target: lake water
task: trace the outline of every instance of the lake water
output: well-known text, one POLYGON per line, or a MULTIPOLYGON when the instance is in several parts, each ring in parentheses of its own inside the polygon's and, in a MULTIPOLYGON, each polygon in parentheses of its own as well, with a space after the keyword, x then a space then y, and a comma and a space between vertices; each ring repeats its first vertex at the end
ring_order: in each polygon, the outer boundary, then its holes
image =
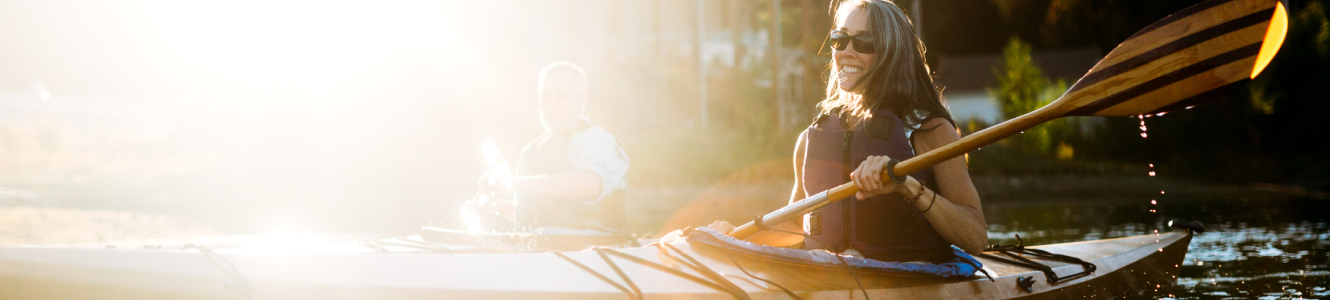
POLYGON ((1149 200, 1131 201, 1106 200, 1102 201, 1071 200, 1065 202, 1049 201, 1037 204, 1017 204, 987 203, 985 214, 988 218, 990 243, 1014 244, 1017 233, 1030 245, 1111 238, 1153 233, 1155 229, 1167 232, 1166 224, 1172 219, 1199 221, 1206 225, 1208 231, 1195 235, 1191 243, 1179 279, 1175 285, 1134 295, 1125 295, 1123 299, 1330 299, 1330 251, 1325 250, 1330 243, 1329 200, 1300 198, 1277 199, 1160 199, 1158 205, 1152 205, 1149 200))

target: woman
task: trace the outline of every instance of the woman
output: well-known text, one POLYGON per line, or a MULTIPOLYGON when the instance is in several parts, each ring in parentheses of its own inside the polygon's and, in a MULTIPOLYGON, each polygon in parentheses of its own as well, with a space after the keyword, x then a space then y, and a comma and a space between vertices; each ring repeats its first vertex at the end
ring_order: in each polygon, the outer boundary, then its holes
MULTIPOLYGON (((965 159, 958 157, 896 180, 881 175, 893 159, 903 160, 958 140, 960 136, 933 83, 923 55, 924 49, 905 13, 893 3, 881 0, 852 0, 841 4, 835 16, 836 29, 831 32, 832 61, 826 99, 819 104, 823 114, 799 136, 794 155, 795 181, 791 203, 851 180, 862 189, 853 200, 838 201, 797 220, 778 225, 778 229, 789 231, 802 230, 816 239, 806 239, 798 235, 769 231, 750 237, 749 241, 778 246, 802 245, 806 249, 822 249, 888 261, 945 261, 951 257, 950 245, 955 245, 972 254, 980 253, 986 244, 985 223, 978 194, 969 176, 965 159)), ((708 226, 726 233, 735 227, 725 221, 718 221, 708 226)))

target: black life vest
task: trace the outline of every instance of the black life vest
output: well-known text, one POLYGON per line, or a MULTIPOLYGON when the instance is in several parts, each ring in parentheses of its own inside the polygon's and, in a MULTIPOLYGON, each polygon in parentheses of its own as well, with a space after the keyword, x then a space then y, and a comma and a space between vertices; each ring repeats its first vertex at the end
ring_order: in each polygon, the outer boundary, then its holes
MULTIPOLYGON (((903 195, 893 193, 862 200, 851 198, 835 202, 805 216, 806 232, 827 244, 822 245, 811 239, 805 239, 805 248, 830 250, 839 253, 851 247, 869 258, 887 261, 945 261, 950 255, 949 243, 938 233, 918 209, 903 200, 903 195)), ((901 120, 888 109, 875 109, 871 118, 853 130, 846 130, 840 114, 824 114, 807 128, 802 183, 806 197, 850 181, 849 174, 869 156, 887 156, 901 161, 915 156, 911 141, 901 120)), ((931 167, 910 175, 934 191, 938 191, 931 167)))
MULTIPOLYGON (((529 194, 517 193, 514 200, 517 204, 515 214, 519 225, 524 227, 549 226, 617 231, 626 231, 625 192, 621 189, 617 189, 597 203, 590 204, 579 201, 565 201, 550 199, 529 194)), ((554 174, 573 171, 568 159, 568 148, 572 137, 576 134, 592 128, 589 123, 582 123, 578 127, 557 132, 546 132, 525 147, 521 156, 515 173, 519 176, 530 176, 554 174)))

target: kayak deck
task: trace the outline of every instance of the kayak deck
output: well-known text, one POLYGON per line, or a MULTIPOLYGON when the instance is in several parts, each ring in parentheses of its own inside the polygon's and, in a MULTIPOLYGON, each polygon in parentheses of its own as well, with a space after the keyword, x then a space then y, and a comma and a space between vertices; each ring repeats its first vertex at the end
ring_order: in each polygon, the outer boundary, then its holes
MULTIPOLYGON (((525 299, 624 299, 626 294, 609 283, 551 253, 477 254, 345 253, 287 253, 269 254, 227 250, 203 251, 196 249, 112 249, 53 247, 0 247, 0 298, 99 299, 129 298, 142 299, 212 298, 227 299, 249 296, 255 299, 355 299, 362 298, 423 299, 512 298, 525 299)), ((871 298, 940 299, 1103 299, 1174 282, 1192 234, 1184 231, 1113 239, 1028 247, 1079 257, 1099 266, 1093 274, 1050 285, 1038 271, 980 258, 996 281, 980 276, 958 279, 943 279, 860 270, 854 272, 871 298), (1035 276, 1031 293, 1016 285, 1019 276, 1035 276)), ((769 262, 736 255, 732 258, 721 249, 678 242, 673 245, 727 279, 754 299, 788 299, 787 295, 775 287, 747 276, 734 265, 734 261, 751 273, 789 288, 803 299, 860 297, 860 290, 847 269, 769 262)), ((649 298, 688 299, 732 299, 731 295, 687 279, 617 257, 611 257, 617 267, 649 298)), ((662 255, 658 247, 648 246, 615 250, 651 262, 664 264, 696 277, 703 275, 672 262, 681 257, 662 255)), ((624 282, 596 251, 565 252, 566 256, 620 284, 624 282)), ((1080 272, 1082 266, 1043 260, 1060 275, 1080 272)))
POLYGON ((629 235, 593 230, 584 230, 554 227, 544 227, 525 232, 474 232, 442 228, 430 226, 425 226, 419 231, 421 238, 428 242, 452 245, 475 245, 491 249, 513 249, 525 252, 551 250, 565 251, 586 249, 590 245, 602 245, 606 246, 625 245, 636 245, 636 241, 629 235))

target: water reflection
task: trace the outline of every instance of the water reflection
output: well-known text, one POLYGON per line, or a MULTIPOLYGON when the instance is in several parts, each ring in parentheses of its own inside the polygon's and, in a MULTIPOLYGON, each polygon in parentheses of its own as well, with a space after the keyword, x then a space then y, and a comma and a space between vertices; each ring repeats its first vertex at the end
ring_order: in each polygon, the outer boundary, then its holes
POLYGON ((1028 245, 1112 238, 1147 234, 1166 230, 1167 221, 1173 218, 1205 222, 1208 231, 1194 237, 1187 253, 1181 275, 1176 285, 1135 295, 1127 295, 1123 299, 1330 299, 1330 251, 1325 250, 1330 243, 1330 224, 1324 214, 1330 207, 1325 200, 1309 199, 1170 199, 1141 205, 1139 200, 1078 200, 1050 201, 1039 204, 1024 204, 1019 201, 988 203, 985 214, 989 219, 989 243, 1013 244, 1018 233, 1028 245))

